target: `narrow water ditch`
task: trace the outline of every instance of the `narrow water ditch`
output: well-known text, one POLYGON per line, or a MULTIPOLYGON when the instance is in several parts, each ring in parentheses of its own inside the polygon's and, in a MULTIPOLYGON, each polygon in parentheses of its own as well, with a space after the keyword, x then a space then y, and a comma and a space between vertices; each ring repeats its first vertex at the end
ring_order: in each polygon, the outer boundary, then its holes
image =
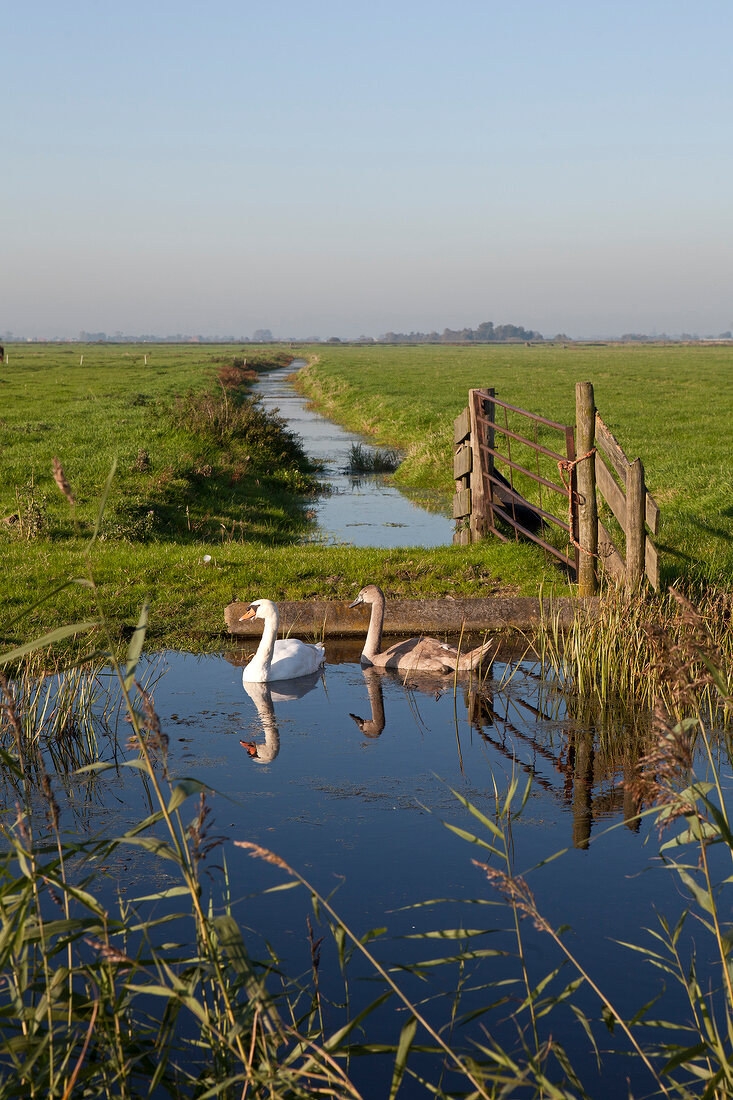
POLYGON ((277 409, 292 431, 300 437, 310 458, 323 464, 324 471, 320 478, 330 489, 316 503, 318 529, 314 539, 329 544, 346 544, 363 547, 436 546, 452 543, 454 524, 441 497, 435 496, 435 512, 422 508, 415 498, 391 485, 388 476, 380 474, 351 474, 348 470, 350 448, 355 444, 370 447, 364 438, 335 424, 308 407, 307 398, 297 393, 291 377, 306 361, 295 360, 291 372, 280 368, 260 375, 251 390, 269 411, 277 409))

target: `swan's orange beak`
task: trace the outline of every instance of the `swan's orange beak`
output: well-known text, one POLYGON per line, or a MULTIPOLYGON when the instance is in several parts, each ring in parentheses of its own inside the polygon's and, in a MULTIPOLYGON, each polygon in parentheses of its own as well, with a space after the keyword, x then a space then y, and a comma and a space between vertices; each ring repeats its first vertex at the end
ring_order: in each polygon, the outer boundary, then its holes
POLYGON ((253 757, 257 755, 257 747, 255 741, 248 741, 240 740, 240 744, 247 752, 250 757, 253 757))
POLYGON ((244 614, 240 617, 239 621, 243 621, 253 619, 256 615, 256 609, 250 606, 244 614))

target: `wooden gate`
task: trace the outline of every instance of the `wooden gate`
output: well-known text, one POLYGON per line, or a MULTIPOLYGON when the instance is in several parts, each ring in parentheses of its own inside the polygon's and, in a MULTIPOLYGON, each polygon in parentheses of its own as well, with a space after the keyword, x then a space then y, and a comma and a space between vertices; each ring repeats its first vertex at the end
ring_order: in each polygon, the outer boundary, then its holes
POLYGON ((497 526, 497 519, 514 529, 514 538, 526 537, 538 544, 576 573, 578 566, 577 534, 572 509, 567 502, 575 497, 575 445, 573 428, 518 408, 497 398, 493 389, 469 391, 469 407, 454 421, 454 474, 457 492, 454 498, 454 518, 470 517, 458 532, 455 541, 464 545, 490 533, 504 541, 510 540, 497 526), (539 503, 531 503, 515 486, 515 474, 537 485, 539 503), (548 524, 559 528, 568 538, 563 550, 542 537, 548 524), (529 422, 532 438, 510 428, 507 415, 510 411, 529 422), (515 460, 512 453, 512 444, 530 451, 535 457, 535 470, 515 460), (563 453, 541 443, 537 437, 540 426, 546 435, 560 434, 563 453), (545 502, 543 492, 559 494, 563 501, 559 516, 550 510, 550 504, 545 502), (558 484, 559 474, 553 479, 548 472, 567 469, 567 483, 558 484), (540 456, 550 460, 549 469, 546 461, 544 473, 540 468, 540 456), (497 444, 497 433, 506 444, 503 450, 497 444), (497 408, 503 410, 503 425, 497 415, 497 408), (499 467, 507 470, 506 477, 499 467))
POLYGON ((658 506, 646 488, 641 460, 630 461, 595 409, 592 383, 576 384, 576 427, 560 424, 497 399, 494 389, 469 391, 469 405, 454 422, 454 475, 456 487, 452 512, 459 525, 453 541, 466 545, 490 533, 507 542, 509 537, 496 522, 539 545, 575 572, 581 596, 595 593, 602 568, 632 591, 647 577, 654 589, 659 587, 658 553, 645 527, 656 535, 661 517, 658 506), (543 490, 562 496, 568 509, 558 517, 544 501, 543 490), (564 550, 549 542, 550 528, 554 526, 564 533, 566 544, 564 550), (599 514, 599 499, 604 518, 618 522, 616 543, 599 514), (534 456, 535 469, 517 460, 517 450, 534 456), (530 485, 537 486, 538 504, 525 496, 530 485), (556 433, 563 438, 557 450, 548 444, 556 433), (533 437, 515 428, 529 421, 533 437))

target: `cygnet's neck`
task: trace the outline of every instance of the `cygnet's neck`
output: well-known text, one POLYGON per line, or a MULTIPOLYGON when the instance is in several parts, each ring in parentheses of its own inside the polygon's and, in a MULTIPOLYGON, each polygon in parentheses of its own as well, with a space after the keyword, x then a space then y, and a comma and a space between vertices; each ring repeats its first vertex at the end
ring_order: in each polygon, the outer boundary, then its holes
POLYGON ((380 591, 372 601, 369 626, 362 653, 362 658, 371 662, 373 658, 381 649, 385 601, 384 595, 380 591))

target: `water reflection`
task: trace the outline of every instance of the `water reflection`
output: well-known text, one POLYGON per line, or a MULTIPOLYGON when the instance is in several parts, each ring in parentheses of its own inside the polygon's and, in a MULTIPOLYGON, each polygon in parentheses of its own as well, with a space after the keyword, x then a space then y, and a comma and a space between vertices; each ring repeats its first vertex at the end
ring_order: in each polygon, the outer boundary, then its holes
POLYGON ((245 682, 243 685, 246 692, 254 702, 265 736, 264 744, 253 740, 247 741, 240 739, 240 744, 254 761, 258 763, 271 763, 280 752, 280 741, 279 730, 276 722, 271 691, 267 683, 245 682))
POLYGON ((322 673, 318 671, 306 676, 276 681, 277 687, 271 687, 268 682, 243 682, 243 687, 246 693, 254 702, 265 737, 264 743, 254 741, 240 740, 240 744, 255 763, 266 764, 271 763, 277 756, 280 750, 280 736, 274 709, 274 702, 293 701, 303 697, 315 688, 322 678, 322 673))
MULTIPOLYGON (((332 640, 327 671, 296 680, 240 687, 245 647, 222 658, 166 654, 167 672, 163 677, 160 659, 145 660, 162 728, 168 734, 171 774, 195 775, 222 792, 232 783, 231 794, 254 805, 259 796, 281 800, 284 814, 292 812, 294 786, 303 792, 302 814, 318 813, 323 790, 344 790, 371 824, 366 802, 388 786, 406 807, 416 797, 426 802, 425 774, 486 793, 487 786, 521 772, 532 780, 532 801, 543 801, 542 815, 562 823, 564 839, 578 849, 587 849, 594 830, 615 820, 625 822, 629 831, 641 831, 631 787, 637 759, 648 750, 647 715, 630 716, 599 705, 567 698, 541 679, 539 666, 527 661, 507 661, 497 656, 485 677, 403 673, 358 666, 359 642, 332 640), (256 762, 275 767, 242 769, 242 749, 256 762), (344 736, 354 722, 362 736, 344 736), (257 783, 255 773, 268 774, 267 782, 257 783)), ((129 729, 115 709, 111 725, 97 728, 97 744, 72 729, 57 738, 42 738, 45 766, 62 798, 66 823, 86 834, 129 808, 131 798, 147 805, 149 799, 137 773, 125 768, 129 729), (101 759, 116 766, 104 774, 76 770, 101 759)), ((0 790, 6 807, 20 800, 21 787, 13 773, 5 769, 0 790)), ((27 776, 34 793, 40 782, 31 755, 27 776)))
POLYGON ((362 670, 366 685, 371 712, 371 717, 367 719, 350 712, 350 716, 364 735, 371 738, 379 737, 385 728, 385 718, 382 679, 383 673, 374 668, 368 668, 362 670))
POLYGON ((457 741, 460 771, 465 774, 470 765, 464 762, 462 726, 465 720, 495 758, 505 761, 512 772, 523 772, 532 782, 533 787, 558 802, 571 817, 572 847, 588 849, 594 824, 610 817, 620 817, 631 831, 639 831, 639 805, 631 793, 636 754, 598 749, 608 738, 608 725, 618 724, 618 716, 608 712, 602 716, 606 736, 583 714, 583 723, 567 711, 567 700, 546 697, 543 684, 534 679, 528 666, 524 675, 513 672, 509 678, 501 675, 501 665, 494 674, 458 679, 452 676, 423 673, 401 674, 395 671, 372 667, 361 669, 371 713, 348 713, 366 739, 378 739, 389 727, 389 707, 385 708, 385 687, 399 686, 417 722, 422 723, 416 695, 431 696, 436 703, 447 693, 454 697, 452 721, 457 741), (465 711, 455 705, 461 696, 465 711))
POLYGON ((629 750, 629 741, 619 737, 618 732, 624 725, 619 714, 607 709, 598 719, 602 726, 598 729, 588 713, 573 714, 568 711, 568 699, 561 697, 549 699, 541 681, 535 681, 530 672, 523 680, 528 697, 518 691, 516 682, 509 693, 498 690, 488 680, 467 702, 470 723, 495 752, 531 777, 533 785, 559 799, 572 816, 572 843, 575 848, 588 849, 593 825, 603 819, 619 815, 630 830, 639 831, 639 805, 630 790, 638 754, 629 750), (560 726, 560 737, 547 739, 546 730, 560 726), (609 729, 615 732, 615 745, 609 743, 609 729), (606 751, 599 751, 605 742, 606 751))
MULTIPOLYGON (((629 970, 609 953, 609 941, 635 942, 642 917, 654 905, 674 921, 680 906, 673 877, 646 874, 654 846, 640 843, 645 832, 618 828, 588 845, 597 824, 634 816, 622 783, 647 745, 645 724, 607 709, 566 699, 540 679, 537 665, 496 660, 487 678, 453 682, 452 677, 404 677, 359 667, 357 645, 347 651, 332 643, 325 678, 240 687, 245 646, 228 658, 170 654, 170 671, 155 688, 155 710, 170 739, 170 776, 193 776, 210 786, 217 825, 232 839, 246 839, 274 850, 326 892, 338 887, 337 909, 360 936, 375 928, 389 927, 389 953, 403 961, 414 944, 419 959, 436 928, 460 928, 455 911, 416 904, 432 898, 484 898, 471 860, 477 851, 459 837, 467 832, 484 835, 466 802, 491 821, 508 784, 520 769, 534 780, 524 812, 512 820, 511 849, 518 871, 539 866, 531 884, 541 910, 553 924, 573 923, 577 952, 594 960, 594 975, 612 1000, 628 1001, 629 970), (273 767, 248 768, 239 739, 253 737, 254 758, 273 767), (559 849, 573 846, 563 859, 551 859, 559 849)), ((290 973, 301 973, 312 963, 304 928, 308 901, 294 894, 284 906, 271 865, 242 860, 240 850, 225 850, 235 918, 249 933, 260 927, 290 973)), ((98 813, 62 810, 62 823, 85 837, 101 831, 118 836, 151 813, 138 769, 119 767, 93 777, 98 813)), ((118 881, 146 896, 176 883, 146 859, 128 851, 104 862, 110 897, 118 881)), ((658 993, 648 977, 634 973, 633 994, 649 1002, 658 993)), ((118 746, 99 745, 106 760, 129 757, 124 724, 118 746)), ((532 938, 530 959, 535 968, 546 960, 546 939, 532 938)), ((624 1083, 615 1082, 593 1096, 625 1095, 624 1083)), ((476 972, 473 988, 484 997, 486 971, 476 972)), ((57 790, 70 758, 58 754, 57 790)), ((6 802, 13 806, 15 791, 7 779, 6 802)), ((434 985, 432 1003, 438 1004, 445 990, 434 985)), ((39 798, 32 808, 42 819, 45 809, 39 798)), ((493 970, 503 962, 493 956, 485 965, 493 970)), ((325 985, 327 998, 342 994, 325 985)), ((473 1004, 462 1002, 465 1021, 473 1004)), ((91 785, 80 792, 91 801, 91 785)))
MULTIPOLYGON (((280 368, 259 375, 251 390, 268 410, 277 410, 303 442, 307 454, 324 468, 319 480, 328 484, 330 491, 316 500, 318 530, 316 540, 328 543, 383 547, 449 545, 452 541, 454 526, 444 494, 410 493, 397 490, 383 474, 354 474, 348 471, 348 456, 354 443, 371 449, 361 436, 325 419, 308 406, 307 399, 295 391, 291 376, 280 368), (431 498, 434 511, 428 511, 425 506, 431 498)), ((305 365, 305 360, 294 360, 294 369, 305 365)))

